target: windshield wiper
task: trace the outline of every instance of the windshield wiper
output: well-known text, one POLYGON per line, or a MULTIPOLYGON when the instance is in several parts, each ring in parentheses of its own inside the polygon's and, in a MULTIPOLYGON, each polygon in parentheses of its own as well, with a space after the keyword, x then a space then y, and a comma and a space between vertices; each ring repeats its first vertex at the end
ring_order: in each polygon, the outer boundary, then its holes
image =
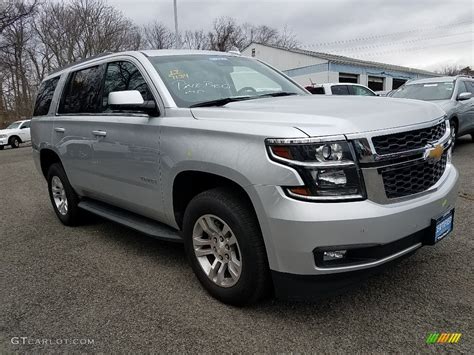
POLYGON ((286 92, 282 91, 280 92, 276 92, 264 94, 256 96, 257 98, 270 97, 288 96, 297 95, 297 93, 291 92, 286 92))
POLYGON ((197 107, 202 107, 219 106, 223 106, 229 103, 234 102, 246 100, 253 98, 254 97, 246 96, 241 96, 239 97, 230 97, 213 100, 198 103, 191 105, 190 104, 190 108, 197 107))

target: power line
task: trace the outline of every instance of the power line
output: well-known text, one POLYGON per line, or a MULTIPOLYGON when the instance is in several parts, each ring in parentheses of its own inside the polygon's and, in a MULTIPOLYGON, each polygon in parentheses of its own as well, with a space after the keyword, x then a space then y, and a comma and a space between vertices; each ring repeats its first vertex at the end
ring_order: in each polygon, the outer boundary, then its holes
POLYGON ((366 51, 373 48, 377 48, 390 46, 394 46, 404 44, 409 44, 418 42, 423 41, 427 41, 435 39, 442 38, 457 36, 467 34, 474 34, 471 30, 466 32, 463 32, 451 34, 446 34, 435 36, 425 37, 408 40, 396 40, 392 42, 386 43, 382 43, 364 46, 356 47, 347 47, 339 49, 334 49, 331 51, 340 52, 366 51))
POLYGON ((369 41, 381 39, 389 37, 407 35, 427 31, 457 27, 466 25, 467 24, 472 24, 472 20, 467 20, 469 21, 464 21, 437 26, 422 28, 415 29, 385 34, 363 37, 356 38, 344 40, 327 42, 322 42, 313 44, 309 44, 304 47, 322 47, 344 45, 350 43, 365 41, 369 41))
POLYGON ((365 54, 355 54, 350 56, 353 57, 357 57, 359 58, 369 56, 374 56, 388 54, 393 53, 408 52, 422 50, 429 48, 438 47, 446 47, 460 44, 469 43, 473 44, 471 40, 465 40, 467 41, 450 42, 452 43, 431 45, 422 47, 413 47, 396 50, 383 51, 377 52, 368 52, 365 54))

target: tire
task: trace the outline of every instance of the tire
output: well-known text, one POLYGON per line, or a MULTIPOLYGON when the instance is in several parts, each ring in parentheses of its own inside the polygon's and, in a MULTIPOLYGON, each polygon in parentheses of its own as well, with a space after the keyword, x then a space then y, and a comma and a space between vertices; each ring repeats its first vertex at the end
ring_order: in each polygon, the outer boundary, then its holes
POLYGON ((47 177, 49 195, 54 210, 58 218, 64 225, 71 226, 79 224, 81 220, 81 212, 78 206, 79 199, 69 182, 65 172, 61 164, 55 163, 50 166, 47 177), (65 201, 65 209, 63 204, 61 204, 61 201, 65 201))
POLYGON ((14 136, 10 138, 9 142, 12 149, 17 148, 19 147, 20 143, 20 141, 18 137, 14 136))
POLYGON ((472 134, 471 135, 471 139, 474 144, 474 133, 472 134))
POLYGON ((215 188, 201 193, 193 198, 186 209, 183 221, 183 231, 185 248, 187 256, 195 274, 205 289, 215 298, 227 304, 241 306, 252 304, 264 298, 271 288, 270 273, 265 248, 258 221, 251 205, 238 194, 229 189, 221 188, 215 188), (210 233, 212 229, 219 232, 213 237, 204 231, 203 225, 207 226, 210 233), (212 265, 218 265, 217 272, 213 274, 214 280, 207 274, 212 274, 212 265), (221 233, 226 224, 229 229, 227 233, 221 233), (200 250, 207 255, 197 257, 200 250), (203 265, 211 267, 207 273, 203 265), (218 277, 224 275, 220 282, 218 277), (240 271, 237 265, 240 260, 240 271), (215 238, 220 241, 216 243, 215 238))
POLYGON ((452 140, 452 144, 453 150, 455 149, 455 145, 458 131, 458 127, 457 122, 453 119, 451 119, 450 122, 451 132, 452 140))

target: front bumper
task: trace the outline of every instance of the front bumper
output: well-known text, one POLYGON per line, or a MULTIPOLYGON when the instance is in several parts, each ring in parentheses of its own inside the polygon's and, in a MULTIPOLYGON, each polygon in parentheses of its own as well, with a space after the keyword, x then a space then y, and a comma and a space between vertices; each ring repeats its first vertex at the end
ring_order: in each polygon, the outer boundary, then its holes
POLYGON ((298 275, 326 275, 352 271, 365 270, 380 266, 412 252, 419 248, 424 243, 414 241, 412 245, 374 262, 340 267, 318 267, 315 260, 314 249, 331 246, 383 245, 395 242, 429 228, 433 218, 437 218, 455 206, 458 183, 458 171, 449 163, 444 174, 438 182, 429 192, 418 197, 390 204, 380 204, 369 200, 354 202, 330 203, 313 203, 294 200, 286 196, 281 188, 273 186, 254 186, 261 207, 257 210, 264 238, 271 270, 280 273, 298 275))
POLYGON ((8 139, 6 138, 0 138, 0 145, 8 145, 8 139))

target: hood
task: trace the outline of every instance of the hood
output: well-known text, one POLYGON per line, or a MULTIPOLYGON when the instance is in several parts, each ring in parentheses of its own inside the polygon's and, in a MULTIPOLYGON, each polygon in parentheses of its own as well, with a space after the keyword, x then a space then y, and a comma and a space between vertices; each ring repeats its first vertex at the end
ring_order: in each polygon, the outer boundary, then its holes
POLYGON ((447 111, 453 107, 454 105, 453 101, 448 99, 449 100, 439 100, 429 101, 437 105, 442 109, 445 111, 447 111))
POLYGON ((346 96, 293 96, 250 100, 231 103, 222 107, 202 108, 192 108, 192 114, 196 119, 213 120, 228 120, 249 123, 278 125, 298 128, 310 136, 317 136, 343 134, 350 134, 406 126, 429 121, 442 117, 444 113, 437 105, 417 100, 400 99, 380 97, 346 96))

